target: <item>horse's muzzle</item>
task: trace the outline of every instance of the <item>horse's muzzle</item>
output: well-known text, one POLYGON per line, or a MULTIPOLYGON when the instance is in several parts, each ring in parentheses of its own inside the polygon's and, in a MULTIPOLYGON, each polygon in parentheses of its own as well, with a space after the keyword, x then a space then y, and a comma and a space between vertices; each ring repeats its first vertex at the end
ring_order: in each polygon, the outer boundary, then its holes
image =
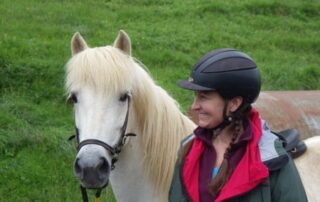
POLYGON ((104 187, 108 182, 110 171, 110 166, 105 157, 89 158, 91 159, 81 157, 77 157, 74 164, 74 170, 75 174, 80 181, 83 187, 91 189, 96 189, 104 187))

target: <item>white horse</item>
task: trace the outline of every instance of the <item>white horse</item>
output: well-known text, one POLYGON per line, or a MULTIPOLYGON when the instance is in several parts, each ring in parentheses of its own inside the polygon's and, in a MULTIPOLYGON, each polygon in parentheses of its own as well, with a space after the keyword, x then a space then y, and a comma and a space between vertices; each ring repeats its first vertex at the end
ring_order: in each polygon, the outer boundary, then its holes
POLYGON ((191 133, 195 126, 191 120, 181 113, 177 104, 161 87, 157 86, 148 74, 131 55, 131 43, 129 37, 121 31, 113 46, 94 48, 89 48, 79 33, 75 34, 71 43, 73 56, 67 64, 66 88, 74 104, 76 126, 78 130, 80 142, 89 139, 96 139, 104 142, 111 146, 116 145, 119 141, 127 112, 129 111, 126 133, 134 133, 137 137, 131 137, 123 147, 114 168, 111 173, 112 155, 102 146, 94 144, 84 145, 78 152, 76 159, 75 171, 84 187, 98 188, 106 184, 109 178, 117 201, 128 201, 132 202, 147 201, 163 202, 168 200, 168 193, 179 143, 183 136, 191 133))
POLYGON ((295 162, 306 191, 308 199, 311 202, 320 202, 320 136, 316 136, 309 138, 304 141, 307 146, 307 151, 300 157, 296 159, 295 158, 295 162))
MULTIPOLYGON (((79 142, 87 142, 80 145, 75 164, 75 172, 83 186, 89 188, 101 188, 110 180, 116 199, 121 202, 126 201, 134 202, 145 201, 163 202, 168 200, 168 194, 178 147, 181 139, 192 132, 195 125, 189 118, 182 114, 176 102, 160 87, 155 83, 138 61, 131 57, 131 41, 125 32, 121 31, 112 46, 89 48, 79 33, 74 34, 71 42, 72 56, 67 65, 66 87, 71 99, 74 103, 75 119, 79 142), (123 150, 117 155, 118 160, 115 164, 115 169, 111 171, 114 163, 116 148, 123 150), (126 137, 130 133, 135 133, 136 137, 126 137), (126 144, 121 144, 123 138, 127 138, 126 144)), ((312 180, 305 178, 311 174, 302 172, 315 160, 307 164, 308 160, 302 159, 298 167, 311 202, 311 196, 320 193, 319 186, 315 187, 312 180), (309 185, 315 189, 309 189, 309 185)), ((310 151, 311 156, 314 151, 310 151)), ((315 173, 319 173, 319 168, 315 173)))

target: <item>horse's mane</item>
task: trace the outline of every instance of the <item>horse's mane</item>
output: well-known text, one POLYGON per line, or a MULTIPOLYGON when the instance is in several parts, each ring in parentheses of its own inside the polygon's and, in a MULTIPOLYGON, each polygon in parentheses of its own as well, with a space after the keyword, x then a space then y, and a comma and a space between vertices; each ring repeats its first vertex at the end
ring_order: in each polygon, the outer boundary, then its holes
POLYGON ((129 123, 133 120, 137 122, 141 138, 144 155, 144 165, 146 174, 155 182, 159 190, 168 191, 171 178, 172 178, 174 166, 177 154, 177 149, 183 136, 190 134, 195 126, 192 121, 182 114, 176 101, 165 91, 155 83, 151 77, 146 71, 142 64, 135 59, 110 46, 99 48, 91 48, 79 53, 71 59, 67 65, 67 75, 66 84, 69 91, 80 89, 84 84, 91 85, 96 89, 110 94, 110 90, 114 92, 124 91, 126 89, 130 89, 132 94, 132 104, 136 120, 129 119, 129 123))
POLYGON ((159 187, 168 190, 172 176, 178 148, 183 137, 191 133, 195 126, 192 121, 182 114, 175 100, 170 97, 167 92, 155 84, 149 75, 145 72, 141 70, 139 77, 140 82, 135 84, 138 86, 133 89, 133 93, 135 102, 134 103, 138 120, 142 130, 142 139, 145 152, 145 161, 147 170, 146 171, 156 182, 159 187))

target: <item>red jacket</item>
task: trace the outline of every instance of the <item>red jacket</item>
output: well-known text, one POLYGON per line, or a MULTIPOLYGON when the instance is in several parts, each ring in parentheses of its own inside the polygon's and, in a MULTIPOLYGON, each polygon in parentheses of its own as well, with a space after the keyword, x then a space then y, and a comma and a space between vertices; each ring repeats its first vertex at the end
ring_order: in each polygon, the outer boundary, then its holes
MULTIPOLYGON (((266 180, 269 175, 267 167, 263 164, 261 160, 260 153, 258 145, 260 138, 262 134, 261 123, 258 112, 253 109, 250 114, 250 122, 253 132, 253 138, 248 144, 242 158, 235 169, 229 180, 222 189, 215 202, 218 202, 240 195, 249 191, 256 187, 257 185, 266 180)), ((193 202, 199 202, 199 182, 198 178, 199 174, 199 164, 201 155, 204 149, 204 146, 202 141, 196 138, 195 138, 191 148, 187 156, 186 156, 182 172, 182 180, 188 194, 193 202)))

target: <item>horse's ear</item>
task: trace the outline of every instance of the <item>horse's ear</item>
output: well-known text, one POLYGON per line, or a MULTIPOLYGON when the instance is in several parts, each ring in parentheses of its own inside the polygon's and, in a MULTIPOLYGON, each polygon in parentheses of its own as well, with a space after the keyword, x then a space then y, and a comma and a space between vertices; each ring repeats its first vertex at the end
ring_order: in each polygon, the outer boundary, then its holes
POLYGON ((80 34, 81 33, 77 32, 73 35, 71 42, 71 49, 72 55, 74 55, 84 50, 88 47, 87 44, 83 38, 80 34))
POLYGON ((120 30, 118 35, 114 43, 114 47, 118 48, 126 53, 126 54, 131 55, 131 41, 129 37, 125 31, 121 30, 120 30))

